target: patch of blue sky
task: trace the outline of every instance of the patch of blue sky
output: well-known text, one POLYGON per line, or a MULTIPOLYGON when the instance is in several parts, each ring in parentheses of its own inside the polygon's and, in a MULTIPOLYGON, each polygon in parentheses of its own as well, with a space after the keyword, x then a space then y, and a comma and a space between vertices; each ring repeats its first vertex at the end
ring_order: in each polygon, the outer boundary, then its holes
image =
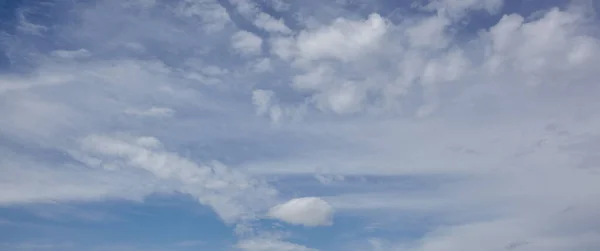
MULTIPOLYGON (((173 194, 148 197, 144 202, 134 203, 123 201, 108 201, 88 203, 46 204, 33 205, 4 208, 0 211, 4 219, 10 219, 10 224, 0 224, 0 231, 3 243, 35 242, 40 243, 73 243, 73 250, 96 247, 116 245, 124 245, 141 248, 176 248, 176 250, 196 250, 200 248, 215 248, 219 246, 234 243, 231 226, 224 225, 212 211, 198 204, 187 196, 173 194)), ((60 245, 54 250, 65 250, 60 245)))

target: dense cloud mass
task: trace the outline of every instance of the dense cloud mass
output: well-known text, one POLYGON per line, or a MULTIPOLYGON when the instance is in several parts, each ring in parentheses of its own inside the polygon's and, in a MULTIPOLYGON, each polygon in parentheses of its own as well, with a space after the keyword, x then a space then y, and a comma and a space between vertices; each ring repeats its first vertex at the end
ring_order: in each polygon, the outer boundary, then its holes
POLYGON ((600 28, 596 1, 423 0, 403 3, 359 0, 322 1, 278 0, 113 0, 69 1, 47 0, 1 4, 0 49, 0 236, 0 250, 216 250, 293 251, 332 250, 457 251, 486 250, 560 251, 600 249, 600 114, 600 28), (184 238, 186 220, 173 223, 183 207, 210 209, 193 228, 207 229, 203 234, 170 244, 173 233, 184 238), (156 211, 157 196, 171 203, 191 202, 166 213, 156 211), (180 226, 150 232, 138 230, 152 223, 180 226), (90 234, 85 238, 78 235, 60 235, 65 229, 90 234), (93 225, 90 219, 115 219, 106 225, 93 225), (125 228, 118 238, 108 240, 109 233, 125 228), (144 220, 137 209, 158 216, 144 220), (138 238, 152 239, 142 246, 138 238))

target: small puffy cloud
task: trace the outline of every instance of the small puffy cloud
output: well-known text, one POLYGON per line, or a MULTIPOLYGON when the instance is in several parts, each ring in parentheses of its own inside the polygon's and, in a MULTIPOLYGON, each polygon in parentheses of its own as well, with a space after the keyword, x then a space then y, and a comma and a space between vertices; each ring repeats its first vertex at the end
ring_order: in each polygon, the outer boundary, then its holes
POLYGON ((291 224, 308 226, 310 227, 332 225, 332 218, 334 210, 330 204, 321 198, 313 197, 306 197, 302 198, 297 198, 271 208, 268 213, 269 216, 291 224))
POLYGON ((231 40, 232 42, 232 47, 236 50, 242 54, 252 55, 256 54, 260 54, 261 50, 262 42, 262 38, 250 32, 241 30, 237 32, 233 35, 231 40))

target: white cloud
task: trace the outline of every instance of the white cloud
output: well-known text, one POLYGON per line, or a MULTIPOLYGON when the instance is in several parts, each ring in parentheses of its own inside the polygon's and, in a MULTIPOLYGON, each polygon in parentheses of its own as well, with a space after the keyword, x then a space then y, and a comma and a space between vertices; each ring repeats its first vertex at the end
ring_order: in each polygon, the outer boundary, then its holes
POLYGON ((264 90, 259 90, 261 89, 252 91, 252 101, 256 108, 256 113, 261 116, 265 116, 269 117, 271 121, 275 123, 279 123, 283 116, 288 114, 284 114, 285 110, 279 105, 276 99, 274 91, 264 90))
POLYGON ((144 110, 132 109, 130 108, 125 110, 124 113, 130 115, 145 117, 170 117, 174 115, 175 111, 169 108, 163 107, 151 107, 151 108, 144 110))
POLYGON ((446 33, 446 29, 451 23, 449 19, 443 16, 435 16, 433 17, 427 18, 418 21, 415 25, 410 27, 406 29, 406 34, 412 47, 417 48, 434 49, 438 49, 445 48, 448 42, 448 38, 446 33))
POLYGON ((273 196, 275 191, 259 182, 247 177, 242 173, 232 170, 221 164, 215 163, 208 165, 199 165, 176 154, 159 149, 160 143, 157 139, 145 137, 131 140, 121 139, 98 135, 89 135, 82 140, 82 148, 81 159, 86 165, 109 169, 138 168, 149 172, 159 179, 174 182, 176 187, 180 187, 178 191, 194 196, 201 203, 212 207, 219 216, 227 222, 233 223, 241 219, 251 218, 255 217, 254 212, 261 209, 261 201, 269 203, 269 197, 273 196))
POLYGON ((40 161, 34 161, 28 156, 12 152, 3 148, 2 172, 6 174, 0 177, 0 205, 6 205, 79 201, 100 201, 113 198, 118 199, 126 199, 136 201, 141 201, 143 197, 154 192, 169 192, 153 185, 159 182, 142 173, 125 171, 127 172, 113 173, 105 170, 89 169, 80 166, 66 165, 54 165, 40 161))
POLYGON ((387 25, 385 20, 378 14, 372 14, 365 20, 348 20, 341 18, 334 21, 331 25, 318 28, 314 30, 304 31, 299 34, 294 45, 295 47, 293 52, 299 61, 307 61, 330 58, 345 61, 355 59, 361 55, 367 54, 377 46, 378 42, 385 34, 387 30, 387 25))
MULTIPOLYGON (((552 9, 541 18, 526 23, 524 18, 515 14, 503 17, 486 35, 489 39, 490 54, 485 63, 488 69, 493 73, 505 73, 509 71, 521 75, 528 84, 540 84, 546 82, 561 82, 562 78, 558 77, 557 81, 548 81, 548 78, 556 78, 556 74, 564 72, 575 71, 584 64, 592 63, 592 55, 598 53, 598 44, 596 40, 588 35, 580 34, 580 27, 584 21, 581 17, 573 13, 552 9), (582 55, 579 51, 588 51, 587 57, 582 55)), ((583 76, 586 72, 577 72, 583 76)))
POLYGON ((202 72, 207 75, 211 76, 215 76, 217 77, 225 75, 229 73, 230 72, 226 69, 221 68, 213 65, 209 65, 201 69, 202 72))
POLYGON ((0 94, 8 93, 11 91, 20 90, 24 90, 32 88, 55 85, 60 85, 72 81, 74 77, 74 74, 69 73, 58 70, 52 69, 48 71, 40 72, 32 76, 28 76, 24 78, 12 75, 8 75, 1 79, 0 80, 0 94))
POLYGON ((285 203, 275 206, 269 210, 268 214, 269 216, 283 221, 292 224, 308 226, 319 226, 330 225, 332 224, 333 208, 330 204, 322 199, 314 197, 307 197, 303 198, 299 198, 293 199, 285 203))
POLYGON ((16 15, 18 22, 17 26, 18 30, 27 34, 39 36, 43 36, 43 32, 48 30, 48 27, 32 22, 29 17, 30 13, 31 10, 23 9, 19 9, 16 13, 16 15))
POLYGON ((256 3, 252 1, 236 0, 232 0, 231 3, 240 14, 247 18, 249 18, 259 13, 260 10, 256 3))
POLYGON ((464 16, 466 11, 473 10, 484 10, 491 14, 497 13, 501 8, 504 4, 504 0, 431 0, 426 7, 426 9, 433 9, 439 12, 439 13, 447 15, 454 18, 458 18, 464 16))
POLYGON ((231 20, 225 8, 220 5, 217 1, 211 0, 183 0, 179 1, 174 11, 178 15, 186 17, 196 17, 202 19, 202 28, 206 31, 211 33, 214 32, 219 31, 231 24, 231 20))
POLYGON ((266 90, 254 90, 252 94, 252 98, 253 102, 257 109, 257 113, 258 115, 262 115, 268 112, 271 107, 273 100, 274 92, 266 90))
POLYGON ((241 250, 250 251, 316 251, 316 249, 309 248, 301 245, 283 241, 279 240, 265 239, 250 239, 248 240, 244 240, 237 244, 236 247, 241 250))
POLYGON ((152 194, 184 193, 213 209, 224 221, 237 224, 240 250, 314 250, 291 242, 305 239, 304 232, 281 222, 253 221, 265 215, 294 225, 317 226, 332 224, 333 213, 364 227, 324 230, 324 238, 331 238, 331 249, 436 251, 521 249, 531 251, 596 250, 599 246, 597 213, 600 118, 597 114, 600 46, 595 19, 577 8, 556 8, 530 15, 507 13, 498 22, 478 31, 471 30, 469 12, 477 9, 496 14, 503 1, 430 0, 425 12, 408 12, 393 23, 371 10, 383 9, 370 2, 354 13, 355 1, 315 2, 295 1, 274 8, 282 13, 267 13, 260 9, 271 2, 233 1, 231 11, 211 0, 170 3, 140 2, 124 7, 122 1, 99 1, 91 8, 84 4, 74 7, 75 23, 55 30, 33 23, 25 11, 17 16, 21 30, 1 45, 12 63, 0 80, 0 172, 0 205, 28 205, 38 203, 99 202, 112 199, 140 201, 152 194), (93 54, 67 50, 47 44, 38 48, 42 41, 70 41, 70 48, 86 48, 93 54), (378 233, 396 231, 400 233, 415 231, 424 237, 393 236, 387 240, 378 233), (264 232, 286 232, 286 238, 265 238, 264 232), (318 196, 281 202, 276 199, 307 195, 318 196), (267 40, 232 25, 259 31, 267 40), (227 11, 242 15, 231 20, 227 11))
MULTIPOLYGON (((288 34, 292 31, 287 27, 282 19, 277 19, 270 15, 262 11, 258 4, 252 1, 236 0, 232 0, 231 3, 235 8, 236 11, 253 24, 257 27, 266 31, 270 33, 277 33, 288 34)), ((285 3, 278 1, 273 1, 274 8, 281 9, 285 7, 285 3)))
POLYGON ((288 37, 281 36, 279 37, 274 37, 270 42, 271 49, 271 53, 285 60, 291 60, 293 57, 295 52, 294 49, 294 41, 292 38, 288 37))
POLYGON ((286 34, 291 33, 291 31, 285 24, 282 19, 276 19, 273 17, 265 13, 261 12, 262 13, 259 13, 254 21, 254 23, 256 26, 265 30, 272 33, 277 33, 286 34))
POLYGON ((52 52, 52 54, 58 57, 69 59, 81 57, 86 57, 90 55, 90 53, 88 50, 84 49, 80 49, 76 50, 57 50, 52 52))
POLYGON ((357 112, 361 110, 363 105, 363 102, 365 98, 365 93, 358 88, 356 83, 347 82, 347 83, 340 84, 337 88, 330 90, 315 96, 316 103, 319 108, 324 111, 332 111, 338 114, 344 114, 357 112))
MULTIPOLYGON (((278 19, 262 11, 258 4, 252 1, 232 0, 231 3, 234 7, 236 11, 250 22, 257 27, 266 31, 273 34, 290 34, 292 31, 286 25, 282 19, 278 19)), ((280 1, 273 1, 274 8, 282 9, 286 5, 280 1)))
POLYGON ((260 73, 270 72, 274 70, 273 69, 272 62, 270 58, 261 58, 254 62, 250 62, 251 66, 251 67, 255 72, 260 73))
POLYGON ((287 0, 269 0, 266 2, 270 3, 273 8, 278 11, 284 11, 289 10, 290 6, 290 2, 289 4, 287 0))
POLYGON ((232 47, 238 51, 243 54, 260 54, 262 46, 262 38, 252 33, 245 31, 237 31, 232 37, 232 47))

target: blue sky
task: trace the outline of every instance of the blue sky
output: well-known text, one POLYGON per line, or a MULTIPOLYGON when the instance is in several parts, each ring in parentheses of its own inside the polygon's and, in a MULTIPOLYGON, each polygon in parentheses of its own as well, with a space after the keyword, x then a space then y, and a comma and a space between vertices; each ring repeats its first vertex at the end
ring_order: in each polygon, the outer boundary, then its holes
POLYGON ((473 0, 370 1, 364 0, 85 0, 4 0, 0 6, 0 251, 31 250, 64 251, 185 251, 189 250, 260 251, 454 251, 487 250, 555 251, 600 249, 600 154, 600 91, 600 36, 597 1, 473 0))

